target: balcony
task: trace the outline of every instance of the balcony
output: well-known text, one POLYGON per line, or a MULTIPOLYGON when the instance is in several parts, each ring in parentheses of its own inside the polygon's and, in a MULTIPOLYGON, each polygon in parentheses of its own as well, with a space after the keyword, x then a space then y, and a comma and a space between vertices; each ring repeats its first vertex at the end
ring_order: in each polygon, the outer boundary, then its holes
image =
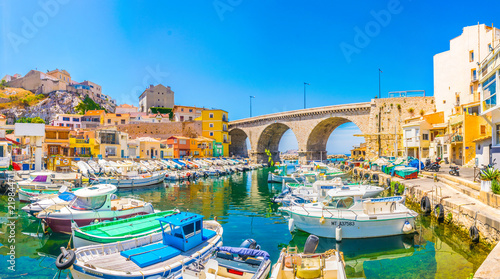
POLYGON ((463 142, 463 136, 461 135, 456 135, 452 137, 451 140, 452 143, 459 143, 463 142))

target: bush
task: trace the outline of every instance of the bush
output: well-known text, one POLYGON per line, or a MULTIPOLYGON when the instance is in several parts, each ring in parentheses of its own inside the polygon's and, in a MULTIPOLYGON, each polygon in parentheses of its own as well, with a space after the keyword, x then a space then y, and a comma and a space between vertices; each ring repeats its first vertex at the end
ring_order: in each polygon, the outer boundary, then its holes
POLYGON ((414 112, 414 108, 409 108, 408 111, 409 113, 413 114, 414 112))
POLYGON ((425 112, 422 108, 420 111, 420 115, 422 116, 426 113, 425 112))
POLYGON ((496 180, 492 180, 492 182, 491 189, 494 194, 500 194, 500 181, 499 183, 498 179, 494 179, 496 180))
POLYGON ((102 110, 106 111, 105 109, 98 104, 93 101, 90 97, 86 96, 82 102, 78 104, 75 108, 75 112, 76 111, 81 114, 85 114, 87 111, 92 110, 102 110))
POLYGON ((401 105, 399 104, 397 104, 397 109, 400 110, 401 110, 401 105))

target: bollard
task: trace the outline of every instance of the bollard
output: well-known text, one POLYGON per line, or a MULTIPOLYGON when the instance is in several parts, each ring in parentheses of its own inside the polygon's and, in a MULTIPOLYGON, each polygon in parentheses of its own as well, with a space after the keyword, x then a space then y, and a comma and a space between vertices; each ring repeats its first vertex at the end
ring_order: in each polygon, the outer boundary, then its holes
POLYGON ((434 174, 433 176, 434 182, 438 182, 437 175, 438 174, 434 174))

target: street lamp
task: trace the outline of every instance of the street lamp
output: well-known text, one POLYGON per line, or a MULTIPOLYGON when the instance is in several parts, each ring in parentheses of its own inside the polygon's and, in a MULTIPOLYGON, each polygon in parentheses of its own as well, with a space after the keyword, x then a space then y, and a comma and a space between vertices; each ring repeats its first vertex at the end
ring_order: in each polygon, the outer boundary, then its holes
POLYGON ((306 85, 311 85, 308 83, 304 82, 304 110, 306 107, 306 85))
POLYGON ((252 98, 255 98, 255 96, 249 96, 250 98, 250 117, 252 117, 252 98))
POLYGON ((383 73, 381 69, 379 67, 378 71, 379 70, 379 100, 381 97, 381 76, 380 74, 383 73))

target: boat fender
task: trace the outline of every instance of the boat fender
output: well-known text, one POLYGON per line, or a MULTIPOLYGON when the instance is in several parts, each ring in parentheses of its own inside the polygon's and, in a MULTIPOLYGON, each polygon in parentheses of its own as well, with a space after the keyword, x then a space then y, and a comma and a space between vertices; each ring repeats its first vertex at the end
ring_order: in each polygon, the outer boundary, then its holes
POLYGON ((405 222, 403 226, 403 233, 407 234, 413 231, 413 227, 409 221, 405 221, 405 222))
POLYGON ((390 206, 390 212, 393 213, 396 209, 396 202, 392 202, 390 206))
POLYGON ((390 178, 387 178, 386 181, 386 186, 390 187, 391 183, 391 182, 390 178))
POLYGON ((441 222, 444 220, 444 208, 442 204, 436 204, 434 208, 434 214, 438 221, 441 222))
POLYGON ((72 250, 67 250, 62 247, 61 250, 62 251, 63 251, 57 258, 55 263, 57 268, 61 270, 64 270, 72 266, 74 262, 76 259, 76 255, 74 251, 72 250), (66 251, 66 255, 65 257, 65 253, 66 251))
POLYGON ((319 222, 321 225, 325 224, 325 218, 322 216, 319 221, 319 222))
POLYGON ((292 218, 291 217, 288 221, 288 227, 290 232, 294 231, 295 229, 294 223, 294 219, 292 218))
POLYGON ((335 233, 335 238, 337 242, 343 241, 342 240, 342 228, 339 226, 337 226, 335 233))
POLYGON ((423 196, 421 200, 421 209, 425 214, 429 214, 431 211, 431 204, 429 198, 427 196, 423 196))
POLYGON ((469 229, 469 235, 473 243, 478 243, 479 241, 479 231, 475 225, 472 225, 469 229))

